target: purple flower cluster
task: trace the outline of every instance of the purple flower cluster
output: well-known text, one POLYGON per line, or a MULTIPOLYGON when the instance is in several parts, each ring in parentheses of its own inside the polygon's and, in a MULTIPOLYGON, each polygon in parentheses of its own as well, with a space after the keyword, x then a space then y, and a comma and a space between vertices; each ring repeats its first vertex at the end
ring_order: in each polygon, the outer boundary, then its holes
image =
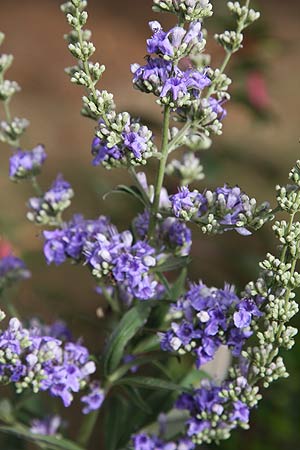
MULTIPOLYGON (((192 237, 191 230, 186 225, 186 224, 174 218, 168 218, 157 224, 155 236, 156 242, 156 247, 160 248, 163 251, 172 251, 172 253, 178 256, 186 256, 190 253, 192 242, 192 237)), ((134 219, 133 225, 140 239, 146 239, 149 227, 150 214, 148 210, 146 210, 134 219)))
POLYGON ((96 220, 85 220, 82 216, 76 215, 70 222, 63 225, 61 229, 44 232, 45 241, 44 248, 44 253, 48 263, 62 264, 68 258, 76 262, 87 263, 96 279, 107 286, 117 286, 123 293, 128 304, 134 298, 145 300, 152 298, 156 295, 158 285, 150 271, 156 264, 155 249, 143 241, 134 242, 133 237, 130 231, 119 232, 110 222, 108 218, 102 216, 96 220))
POLYGON ((40 197, 34 197, 29 199, 29 206, 32 211, 28 212, 27 216, 30 221, 34 221, 39 224, 56 225, 60 220, 60 215, 71 203, 71 199, 74 194, 70 184, 63 179, 62 175, 58 175, 56 179, 52 184, 49 190, 40 197))
POLYGON ((187 422, 187 434, 195 443, 200 444, 204 442, 211 442, 211 436, 224 439, 229 436, 230 431, 240 425, 246 427, 249 421, 250 410, 248 405, 237 398, 248 389, 247 384, 247 380, 243 377, 238 377, 235 388, 234 401, 229 397, 229 386, 225 383, 221 386, 216 386, 206 380, 202 383, 202 386, 191 394, 185 393, 180 396, 176 403, 176 407, 181 410, 188 410, 191 417, 187 422))
POLYGON ((214 192, 206 191, 202 194, 196 190, 191 191, 186 187, 182 187, 177 194, 170 196, 172 210, 175 216, 187 221, 192 221, 204 227, 204 231, 216 233, 231 230, 235 230, 242 235, 250 235, 251 233, 248 228, 259 229, 270 217, 270 205, 266 202, 258 206, 255 199, 251 199, 237 186, 232 188, 226 185, 223 187, 218 187, 214 192))
POLYGON ((3 383, 13 383, 18 392, 22 392, 25 388, 30 388, 35 392, 44 391, 48 391, 52 396, 61 398, 65 407, 70 405, 73 399, 73 394, 82 390, 89 382, 90 375, 94 373, 96 369, 94 362, 90 360, 90 356, 88 351, 85 347, 78 343, 72 342, 63 342, 59 339, 48 335, 43 335, 37 332, 36 328, 32 330, 24 328, 17 318, 10 319, 10 321, 7 329, 0 334, 0 381, 3 383))
POLYGON ((192 450, 195 448, 195 444, 188 438, 183 438, 176 442, 172 441, 165 442, 155 436, 151 436, 145 433, 140 433, 133 436, 132 440, 133 442, 133 446, 134 450, 192 450))
POLYGON ((169 104, 173 107, 181 107, 188 104, 196 98, 199 98, 200 94, 205 87, 209 86, 211 82, 205 72, 192 68, 185 70, 181 70, 178 66, 178 61, 191 53, 191 52, 202 49, 205 42, 202 35, 201 28, 201 21, 190 23, 188 31, 178 25, 165 33, 158 22, 150 22, 150 26, 154 34, 147 42, 147 50, 150 55, 158 55, 156 56, 149 56, 147 64, 143 66, 134 63, 131 68, 134 77, 133 82, 136 88, 143 92, 152 93, 159 97, 162 104, 169 104))
POLYGON ((107 234, 98 233, 95 239, 87 242, 85 248, 86 259, 90 267, 94 276, 98 279, 109 284, 122 286, 130 296, 143 300, 147 300, 153 298, 156 293, 157 283, 150 271, 156 264, 155 249, 143 241, 133 242, 133 237, 130 231, 126 231, 119 233, 114 227, 110 227, 107 234))
POLYGON ((59 265, 66 261, 67 258, 77 261, 84 260, 83 250, 86 241, 92 239, 99 233, 106 233, 110 224, 109 218, 102 216, 95 220, 85 220, 82 215, 75 215, 70 222, 62 224, 62 228, 49 231, 44 231, 43 235, 45 239, 44 248, 44 254, 48 264, 53 263, 59 265))
POLYGON ((174 215, 178 218, 181 218, 188 221, 194 216, 202 215, 202 212, 205 212, 207 208, 207 201, 204 195, 195 190, 191 192, 187 187, 183 187, 179 189, 178 193, 171 196, 170 197, 171 204, 174 215))
POLYGON ((259 299, 257 299, 258 306, 253 299, 247 298, 241 300, 236 294, 234 288, 226 284, 224 289, 209 288, 201 282, 198 284, 192 285, 185 295, 172 309, 182 314, 182 318, 171 324, 171 328, 166 333, 160 333, 161 347, 164 351, 177 351, 182 354, 188 352, 192 352, 196 357, 196 365, 198 369, 204 364, 213 359, 214 355, 221 345, 226 345, 231 349, 233 356, 239 356, 241 352, 243 344, 252 334, 250 327, 253 318, 260 317, 262 314, 259 309, 259 299))
POLYGON ((46 158, 46 153, 42 145, 39 145, 30 151, 24 151, 19 149, 11 156, 10 161, 9 175, 12 180, 15 181, 32 177, 39 173, 40 169, 46 158))
POLYGON ((201 21, 196 21, 189 24, 188 30, 186 30, 182 27, 176 26, 167 32, 164 32, 160 23, 156 21, 153 21, 149 23, 151 29, 154 34, 151 38, 147 40, 147 50, 149 54, 156 54, 163 57, 164 59, 174 61, 178 60, 191 53, 194 47, 198 47, 203 40, 203 35, 201 31, 202 24, 201 21))
POLYGON ((62 424, 62 420, 60 416, 56 415, 54 416, 49 416, 43 419, 36 419, 32 420, 30 429, 31 433, 36 434, 48 436, 55 436, 58 432, 58 431, 62 424))
POLYGON ((107 168, 145 164, 147 159, 156 151, 152 139, 152 133, 147 127, 142 125, 138 122, 133 120, 128 113, 123 113, 112 117, 112 125, 109 125, 103 121, 99 121, 99 127, 97 131, 97 136, 93 139, 91 152, 94 156, 93 165, 97 166, 101 164, 107 168))
POLYGON ((9 285, 13 283, 30 277, 30 273, 27 269, 24 262, 20 259, 10 254, 0 259, 0 291, 9 285))

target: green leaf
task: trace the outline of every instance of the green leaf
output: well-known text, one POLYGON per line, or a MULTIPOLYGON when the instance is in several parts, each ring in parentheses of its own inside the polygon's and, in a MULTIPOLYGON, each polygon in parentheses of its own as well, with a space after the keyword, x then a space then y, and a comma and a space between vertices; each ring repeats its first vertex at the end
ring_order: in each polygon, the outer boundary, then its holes
POLYGON ((199 383, 204 379, 210 379, 211 377, 208 373, 202 370, 195 369, 191 369, 184 378, 180 381, 180 385, 181 385, 188 388, 195 385, 195 386, 199 387, 199 383))
POLYGON ((180 275, 179 276, 175 282, 170 290, 170 298, 172 299, 176 299, 176 300, 183 295, 184 291, 187 274, 187 269, 185 266, 181 271, 180 275))
POLYGON ((0 420, 6 423, 6 424, 10 424, 14 423, 15 420, 14 413, 13 405, 11 403, 8 399, 5 398, 0 401, 0 420))
POLYGON ((138 409, 132 404, 127 416, 125 426, 122 433, 120 441, 120 448, 125 447, 128 443, 132 434, 136 433, 150 423, 156 420, 159 413, 166 412, 173 406, 175 399, 178 394, 173 391, 162 390, 158 391, 157 389, 154 391, 145 391, 145 395, 143 394, 144 399, 152 410, 152 414, 148 414, 138 409))
POLYGON ((107 403, 106 408, 106 412, 104 416, 104 428, 105 432, 104 437, 106 450, 117 450, 121 434, 124 432, 124 426, 127 419, 129 407, 128 403, 121 395, 110 397, 107 403))
POLYGON ((144 197, 139 189, 135 186, 131 186, 129 187, 125 185, 118 185, 116 188, 107 193, 102 197, 105 201, 107 197, 112 194, 125 194, 133 197, 139 200, 143 205, 148 206, 149 206, 149 203, 147 204, 144 197))
POLYGON ((123 356, 126 345, 145 324, 149 316, 151 309, 151 305, 146 302, 140 302, 138 305, 128 311, 123 317, 110 337, 106 349, 104 356, 104 369, 106 376, 116 370, 123 356))
POLYGON ((35 434, 31 433, 27 428, 20 425, 15 425, 14 427, 4 426, 0 426, 0 432, 13 435, 25 440, 36 443, 38 445, 44 446, 48 450, 85 450, 76 444, 68 440, 53 436, 47 436, 35 434))
POLYGON ((159 341, 157 334, 153 334, 155 335, 148 336, 144 338, 134 347, 133 354, 136 354, 144 352, 148 352, 160 348, 159 341))
POLYGON ((132 386, 122 386, 122 389, 124 389, 132 404, 136 405, 139 409, 147 414, 151 414, 152 412, 151 408, 149 406, 145 401, 140 393, 138 389, 132 386))
POLYGON ((189 391, 189 389, 183 386, 163 379, 157 378, 148 377, 140 376, 133 376, 131 377, 125 377, 116 381, 114 385, 120 385, 125 384, 132 386, 138 386, 145 389, 163 390, 174 391, 178 391, 182 392, 185 391, 189 391))
POLYGON ((165 288, 167 293, 170 298, 172 298, 171 296, 171 292, 169 283, 165 276, 164 276, 162 272, 158 272, 157 275, 159 279, 165 288))
POLYGON ((139 356, 135 358, 131 361, 127 363, 122 365, 114 372, 112 376, 109 377, 110 382, 113 383, 119 379, 129 371, 132 367, 136 366, 140 367, 144 365, 151 364, 152 364, 157 361, 163 359, 165 360, 165 353, 163 352, 155 351, 157 352, 152 352, 151 354, 143 356, 139 356))
POLYGON ((191 258, 189 257, 178 257, 170 256, 169 258, 160 264, 154 267, 153 270, 155 272, 166 272, 175 270, 187 266, 191 260, 191 258))

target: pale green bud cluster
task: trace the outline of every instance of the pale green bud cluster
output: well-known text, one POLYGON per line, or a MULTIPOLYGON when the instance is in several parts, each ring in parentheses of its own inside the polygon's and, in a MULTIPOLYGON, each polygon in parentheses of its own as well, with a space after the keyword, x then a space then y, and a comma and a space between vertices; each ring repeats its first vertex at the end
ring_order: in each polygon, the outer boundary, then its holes
POLYGON ((69 50, 74 57, 78 60, 78 65, 65 69, 69 75, 72 83, 85 87, 88 91, 88 95, 83 97, 83 107, 82 114, 95 120, 111 111, 114 107, 113 100, 106 97, 113 96, 105 91, 101 92, 96 89, 97 84, 105 71, 105 66, 98 63, 91 62, 90 59, 95 51, 95 45, 90 41, 91 35, 91 31, 83 28, 88 20, 88 15, 85 9, 87 5, 87 1, 81 1, 73 0, 66 3, 61 6, 62 11, 66 14, 67 20, 72 30, 65 38, 69 44, 68 45, 69 50))
POLYGON ((105 90, 101 91, 95 90, 95 94, 91 94, 87 96, 83 96, 83 105, 82 114, 87 117, 91 118, 95 120, 99 119, 99 117, 109 115, 113 113, 116 107, 114 100, 113 94, 110 93, 105 90))
POLYGON ((212 9, 213 9, 212 5, 209 0, 154 0, 154 4, 153 9, 156 12, 166 12, 175 14, 179 16, 179 18, 183 18, 184 21, 189 22, 206 18, 212 16, 213 12, 212 9))
POLYGON ((0 84, 0 100, 6 102, 6 101, 10 101, 13 95, 21 90, 20 87, 17 82, 13 81, 5 80, 0 84))
POLYGON ((189 185, 190 183, 204 179, 205 176, 203 172, 203 167, 200 162, 200 159, 196 157, 193 152, 189 152, 184 154, 181 161, 177 160, 172 160, 166 168, 166 174, 172 176, 170 175, 176 176, 180 179, 180 183, 182 186, 189 185))
POLYGON ((8 122, 4 120, 0 122, 0 140, 3 142, 17 142, 29 126, 30 122, 27 119, 15 117, 16 118, 13 118, 11 122, 8 122))
POLYGON ((237 21, 237 29, 234 31, 229 31, 227 30, 223 33, 215 35, 215 38, 228 54, 232 54, 239 50, 242 46, 243 40, 243 30, 249 26, 254 22, 260 17, 260 13, 253 10, 246 6, 241 6, 239 2, 228 2, 227 5, 230 11, 235 17, 237 21))
MULTIPOLYGON (((0 54, 0 101, 3 102, 6 117, 5 120, 0 121, 0 141, 7 143, 12 146, 16 146, 21 136, 22 136, 29 124, 28 119, 11 118, 9 106, 13 96, 21 90, 19 84, 15 81, 11 81, 4 78, 6 72, 11 66, 13 62, 13 56, 9 54, 0 54)), ((3 42, 5 37, 4 33, 0 33, 0 46, 3 42)))
POLYGON ((281 209, 291 214, 295 214, 300 211, 300 161, 297 161, 296 165, 291 171, 289 175, 289 179, 294 183, 284 186, 276 186, 277 194, 277 200, 279 205, 281 209))
POLYGON ((277 198, 280 209, 289 213, 291 220, 276 221, 272 227, 280 243, 281 255, 277 257, 269 253, 266 256, 265 260, 260 263, 262 273, 256 283, 251 282, 246 288, 245 295, 261 298, 264 315, 256 325, 256 337, 259 345, 248 348, 242 352, 242 356, 250 362, 249 377, 250 384, 254 385, 261 381, 266 389, 274 381, 288 376, 283 360, 279 354, 280 348, 291 349, 295 343, 294 338, 298 330, 287 323, 298 313, 299 307, 295 299, 294 290, 300 286, 300 275, 296 270, 296 265, 300 255, 300 223, 294 220, 296 214, 300 212, 299 192, 300 180, 299 161, 288 176, 294 184, 286 187, 277 187, 277 198))
POLYGON ((260 13, 251 8, 252 9, 250 9, 245 6, 241 6, 239 2, 235 1, 236 2, 228 2, 227 6, 232 14, 236 17, 238 21, 242 21, 244 25, 244 27, 247 27, 260 18, 260 13))
POLYGON ((11 65, 12 65, 13 61, 14 60, 13 55, 1 54, 0 57, 0 73, 3 73, 8 70, 11 65))
POLYGON ((218 42, 225 50, 226 52, 230 53, 234 53, 238 51, 242 46, 243 38, 243 34, 235 31, 229 31, 227 30, 223 32, 223 33, 215 35, 215 38, 218 42))
POLYGON ((232 80, 225 74, 219 69, 214 69, 216 70, 209 69, 207 73, 209 77, 212 81, 213 91, 211 94, 216 94, 217 98, 221 99, 222 100, 228 100, 230 99, 230 95, 228 92, 228 90, 231 84, 232 84, 232 80))
POLYGON ((209 99, 201 98, 191 102, 190 106, 179 109, 178 112, 179 120, 183 122, 190 122, 191 125, 188 131, 182 136, 181 145, 187 146, 193 150, 208 149, 211 145, 211 141, 209 138, 213 135, 221 135, 223 127, 222 120, 224 111, 220 104, 220 112, 216 110, 216 109, 209 99))

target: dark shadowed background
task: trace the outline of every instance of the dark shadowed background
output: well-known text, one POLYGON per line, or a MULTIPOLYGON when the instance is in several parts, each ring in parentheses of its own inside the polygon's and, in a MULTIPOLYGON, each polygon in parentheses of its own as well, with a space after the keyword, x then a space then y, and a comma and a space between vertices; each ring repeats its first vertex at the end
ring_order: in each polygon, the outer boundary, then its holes
MULTIPOLYGON (((289 169, 300 156, 299 135, 300 8, 299 1, 275 1, 265 2, 261 0, 255 4, 262 12, 262 21, 247 34, 244 48, 227 71, 233 78, 233 101, 228 106, 229 114, 224 123, 224 135, 215 139, 212 148, 200 155, 208 177, 199 187, 220 185, 226 182, 239 185, 248 193, 261 201, 268 199, 275 204, 274 185, 286 180, 289 169)), ((120 170, 109 172, 91 166, 90 144, 95 124, 79 116, 82 92, 79 87, 71 85, 64 71, 65 67, 74 63, 61 36, 69 30, 57 0, 0 0, 0 29, 7 35, 2 51, 14 53, 15 61, 7 76, 22 85, 22 92, 13 99, 13 114, 30 119, 31 125, 23 140, 23 148, 31 148, 38 143, 44 143, 49 156, 40 183, 46 188, 59 171, 73 184, 76 195, 70 212, 81 212, 91 218, 101 214, 110 215, 120 228, 126 229, 138 206, 134 202, 126 203, 123 197, 109 197, 104 201, 102 195, 119 183, 128 181, 126 173, 120 170)), ((17 302, 25 317, 37 315, 50 321, 58 317, 66 319, 76 334, 85 336, 85 341, 93 351, 100 351, 104 333, 103 321, 96 319, 95 310, 103 300, 93 292, 94 284, 86 271, 80 267, 65 265, 59 268, 47 267, 41 252, 42 242, 39 231, 25 219, 26 201, 31 193, 30 186, 10 183, 7 178, 9 149, 0 144, 0 234, 11 241, 17 253, 22 254, 33 274, 32 279, 23 284, 17 295, 17 302)), ((130 67, 131 62, 142 62, 145 54, 145 40, 149 35, 147 22, 156 16, 151 10, 152 0, 89 0, 89 23, 97 49, 95 57, 107 67, 100 86, 114 93, 119 110, 127 110, 148 122, 158 136, 161 113, 153 98, 132 90, 130 67)), ((235 433, 231 443, 222 443, 220 449, 236 450, 286 450, 299 448, 300 354, 298 339, 296 348, 287 356, 290 379, 273 385, 261 404, 261 409, 253 414, 251 431, 235 433)), ((202 278, 206 283, 221 286, 225 280, 241 286, 257 275, 257 263, 268 250, 275 250, 270 227, 266 227, 256 235, 247 239, 231 233, 221 237, 205 238, 195 229, 193 255, 194 261, 190 274, 191 279, 202 278)), ((206 23, 211 36, 229 23, 224 0, 215 2, 216 16, 206 23)), ((213 54, 213 67, 222 59, 222 51, 209 39, 209 48, 213 54)), ((161 16, 160 20, 167 26, 172 24, 172 16, 161 16)), ((169 190, 176 191, 176 179, 167 181, 169 190)), ((79 420, 76 404, 70 416, 75 422, 79 420)), ((101 449, 99 441, 95 438, 93 449, 101 449)), ((152 164, 149 176, 153 178, 156 164, 152 164)))

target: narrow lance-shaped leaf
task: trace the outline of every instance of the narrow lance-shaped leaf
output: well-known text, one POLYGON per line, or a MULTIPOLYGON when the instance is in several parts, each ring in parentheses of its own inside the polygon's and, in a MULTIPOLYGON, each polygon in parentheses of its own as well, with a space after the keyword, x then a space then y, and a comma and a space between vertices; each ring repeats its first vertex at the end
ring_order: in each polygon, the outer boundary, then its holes
POLYGON ((106 349, 104 357, 104 370, 106 374, 111 374, 115 370, 116 370, 124 354, 124 350, 129 341, 133 338, 139 329, 144 326, 149 316, 151 309, 151 305, 146 302, 142 302, 128 311, 123 317, 110 337, 106 349))
POLYGON ((173 383, 173 382, 158 378, 139 376, 134 376, 132 377, 126 377, 119 380, 115 382, 115 385, 121 385, 123 384, 133 386, 138 386, 142 388, 147 389, 177 391, 183 392, 184 391, 189 391, 189 389, 179 384, 173 383))
POLYGON ((134 197, 146 206, 150 206, 150 202, 146 203, 145 198, 140 191, 136 186, 133 186, 129 187, 125 185, 118 185, 116 188, 110 191, 103 196, 104 201, 109 195, 114 194, 125 194, 134 197))
POLYGON ((25 440, 36 443, 38 445, 43 445, 43 448, 47 448, 49 450, 84 450, 83 448, 72 442, 68 440, 59 438, 54 436, 47 436, 35 434, 31 433, 28 429, 22 426, 17 425, 13 427, 5 426, 0 426, 0 432, 13 435, 25 440))

